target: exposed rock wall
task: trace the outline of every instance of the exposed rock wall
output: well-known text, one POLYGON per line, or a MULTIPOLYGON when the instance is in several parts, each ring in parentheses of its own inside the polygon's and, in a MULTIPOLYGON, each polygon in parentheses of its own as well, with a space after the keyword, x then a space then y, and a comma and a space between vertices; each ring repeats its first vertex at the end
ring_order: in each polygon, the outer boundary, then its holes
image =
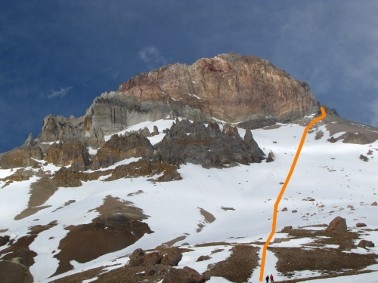
POLYGON ((285 72, 278 69, 267 61, 253 56, 243 56, 235 54, 224 54, 212 58, 200 59, 192 65, 176 64, 166 66, 154 71, 139 75, 121 85, 120 92, 127 97, 133 97, 140 101, 179 101, 196 109, 200 109, 207 117, 213 117, 232 123, 236 122, 262 120, 267 117, 274 121, 283 121, 296 119, 317 111, 319 106, 306 83, 295 80, 285 72))
POLYGON ((182 120, 173 125, 162 141, 156 145, 156 156, 160 159, 175 164, 188 163, 199 164, 205 167, 224 167, 238 163, 245 164, 256 162, 260 162, 263 158, 264 154, 252 137, 249 129, 244 139, 241 138, 236 128, 228 125, 224 126, 223 130, 220 129, 217 123, 211 123, 206 127, 202 122, 194 122, 192 123, 188 120, 182 120))
POLYGON ((103 135, 117 132, 128 126, 144 121, 164 118, 168 115, 175 117, 179 116, 199 120, 216 118, 231 123, 238 123, 247 128, 254 128, 264 126, 278 121, 282 122, 291 121, 316 112, 319 108, 318 103, 313 96, 307 84, 294 79, 285 72, 278 69, 267 61, 253 56, 245 56, 234 54, 224 54, 211 58, 201 59, 191 65, 177 64, 169 65, 150 72, 138 75, 122 84, 118 91, 106 93, 96 98, 83 117, 75 118, 66 118, 58 116, 47 116, 44 121, 42 131, 38 140, 43 142, 64 141, 80 138, 93 147, 104 144, 103 135))
POLYGON ((110 140, 106 142, 104 146, 99 149, 93 161, 92 166, 93 169, 97 169, 101 167, 107 167, 121 160, 133 157, 144 157, 149 159, 153 154, 154 149, 147 138, 143 136, 138 134, 133 133, 125 137, 123 136, 113 135, 110 140))

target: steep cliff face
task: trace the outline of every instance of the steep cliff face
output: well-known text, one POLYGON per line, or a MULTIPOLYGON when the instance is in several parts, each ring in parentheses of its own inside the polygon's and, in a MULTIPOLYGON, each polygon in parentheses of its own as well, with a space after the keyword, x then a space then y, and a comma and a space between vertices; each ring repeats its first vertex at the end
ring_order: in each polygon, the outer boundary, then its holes
POLYGON ((207 117, 212 117, 232 123, 262 120, 266 118, 276 121, 292 120, 317 111, 318 105, 307 84, 294 79, 285 72, 278 69, 267 61, 253 56, 243 56, 235 54, 224 54, 208 59, 200 59, 192 65, 173 64, 145 74, 141 74, 121 85, 120 92, 126 97, 135 97, 139 102, 150 101, 178 101, 199 110, 207 117))
POLYGON ((168 115, 175 117, 179 116, 197 120, 205 120, 219 119, 229 123, 238 123, 247 128, 255 128, 278 122, 292 121, 305 115, 317 112, 319 107, 307 84, 294 79, 285 72, 278 69, 267 61, 253 56, 245 56, 234 54, 224 54, 211 58, 201 59, 191 65, 177 64, 169 65, 150 72, 138 75, 122 84, 118 91, 106 93, 96 98, 83 117, 66 119, 50 116, 45 119, 40 141, 67 140, 78 137, 87 140, 89 144, 94 145, 103 143, 103 134, 111 134, 131 125, 147 120, 155 120, 164 118, 168 115))

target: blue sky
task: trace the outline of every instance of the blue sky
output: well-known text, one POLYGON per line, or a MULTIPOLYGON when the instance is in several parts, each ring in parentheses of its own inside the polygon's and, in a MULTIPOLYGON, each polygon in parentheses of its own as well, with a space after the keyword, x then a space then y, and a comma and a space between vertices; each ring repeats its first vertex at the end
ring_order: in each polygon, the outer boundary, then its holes
POLYGON ((378 1, 371 0, 249 0, 206 0, 156 0, 152 1, 142 0, 0 0, 0 139, 0 153, 23 143, 29 133, 39 134, 43 119, 48 114, 82 116, 95 97, 106 91, 117 90, 120 84, 135 75, 164 65, 177 62, 190 64, 200 58, 211 57, 221 53, 235 52, 245 55, 254 55, 267 59, 296 78, 308 82, 314 94, 322 104, 335 108, 342 117, 378 127, 378 1))

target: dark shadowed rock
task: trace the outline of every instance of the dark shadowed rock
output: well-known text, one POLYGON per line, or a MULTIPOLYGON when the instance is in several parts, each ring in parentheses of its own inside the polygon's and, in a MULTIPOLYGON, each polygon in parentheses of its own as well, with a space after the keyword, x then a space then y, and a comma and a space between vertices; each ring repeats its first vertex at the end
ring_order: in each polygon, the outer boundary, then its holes
POLYGON ((254 56, 244 56, 236 54, 223 54, 212 58, 200 59, 191 65, 177 64, 165 66, 147 73, 140 74, 122 84, 118 91, 105 93, 96 98, 84 115, 78 118, 72 117, 68 118, 49 115, 44 119, 41 133, 37 140, 41 142, 66 141, 74 139, 78 139, 96 148, 104 144, 104 134, 108 135, 122 130, 126 127, 144 121, 153 121, 167 117, 185 117, 193 120, 220 119, 229 123, 237 123, 246 128, 256 128, 280 122, 287 122, 301 118, 305 115, 316 113, 319 109, 319 105, 313 96, 307 84, 293 78, 284 71, 278 69, 268 61, 254 56))
POLYGON ((337 217, 331 221, 326 229, 327 232, 336 233, 340 233, 347 232, 347 230, 346 219, 341 217, 337 217))
POLYGON ((104 135, 102 129, 94 126, 92 123, 91 117, 84 116, 77 118, 73 117, 65 118, 67 117, 49 115, 44 119, 41 132, 37 140, 39 142, 65 142, 75 140, 80 140, 80 141, 96 148, 97 147, 103 145, 104 141, 104 135))
POLYGON ((260 162, 263 158, 264 154, 253 139, 251 134, 244 139, 241 138, 236 128, 227 124, 222 132, 215 123, 210 123, 207 127, 201 122, 191 122, 188 120, 182 120, 173 125, 161 142, 155 146, 157 158, 175 164, 190 163, 203 165, 205 167, 222 167, 238 163, 245 164, 256 162, 260 162))
POLYGON ((180 261, 181 261, 182 257, 182 252, 178 249, 180 248, 170 248, 167 252, 162 259, 161 264, 166 265, 173 266, 177 266, 180 261))
POLYGON ((368 226, 364 223, 356 223, 356 227, 365 227, 368 226))
POLYGON ((367 144, 371 142, 365 135, 359 132, 357 133, 352 133, 348 132, 341 136, 341 140, 342 138, 344 143, 362 144, 367 144))
POLYGON ((129 266, 148 266, 150 267, 154 265, 159 265, 176 266, 182 258, 182 254, 178 248, 171 248, 167 250, 163 251, 158 250, 156 251, 146 253, 146 252, 139 248, 138 247, 129 257, 129 266))
POLYGON ((86 147, 78 140, 73 140, 64 143, 54 144, 49 147, 46 152, 44 159, 48 162, 58 166, 63 166, 72 165, 78 167, 78 169, 82 169, 90 164, 90 160, 88 151, 86 147))
POLYGON ((162 283, 202 283, 207 281, 207 280, 204 276, 200 274, 195 270, 189 267, 186 266, 182 269, 171 268, 163 280, 162 283))
POLYGON ((131 266, 139 266, 143 264, 145 253, 143 249, 139 248, 135 250, 134 250, 132 254, 129 257, 129 263, 127 263, 131 266))
POLYGON ((374 243, 372 241, 362 240, 358 243, 358 247, 365 248, 365 249, 368 248, 375 247, 374 243))
POLYGON ((293 227, 291 226, 285 226, 281 231, 281 233, 290 233, 293 229, 293 227))
POLYGON ((36 145, 32 146, 25 146, 17 148, 0 155, 0 168, 6 169, 11 168, 23 167, 32 166, 36 166, 39 164, 33 159, 42 160, 43 158, 43 153, 40 147, 36 145))
POLYGON ((71 168, 68 169, 64 167, 61 167, 55 174, 53 178, 53 180, 56 186, 61 187, 77 187, 81 185, 82 174, 81 173, 71 169, 71 168))
POLYGON ((31 283, 33 282, 33 278, 31 274, 27 268, 23 265, 12 261, 0 261, 0 282, 5 283, 31 283))
POLYGON ((0 236, 0 247, 5 245, 9 242, 10 238, 10 236, 6 235, 4 236, 0 236))
POLYGON ((365 162, 368 162, 369 160, 370 159, 366 156, 362 154, 360 154, 359 159, 365 162))
POLYGON ((113 135, 98 151, 94 159, 91 166, 94 170, 103 167, 107 167, 121 160, 133 157, 143 157, 148 158, 152 157, 153 153, 153 148, 149 141, 145 136, 135 133, 131 133, 130 135, 124 136, 113 135))
POLYGON ((211 257, 207 255, 208 256, 201 256, 197 258, 196 262, 206 261, 207 260, 211 259, 211 257))
POLYGON ((163 257, 163 253, 160 251, 154 251, 152 252, 146 253, 144 257, 143 264, 143 265, 148 266, 156 265, 161 263, 163 257))

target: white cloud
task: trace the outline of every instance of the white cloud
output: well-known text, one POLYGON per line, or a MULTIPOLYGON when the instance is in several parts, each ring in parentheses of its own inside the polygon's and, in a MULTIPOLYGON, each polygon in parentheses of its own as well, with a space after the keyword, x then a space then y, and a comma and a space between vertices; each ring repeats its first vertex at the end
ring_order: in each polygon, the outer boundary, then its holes
POLYGON ((138 54, 140 59, 142 60, 149 69, 152 69, 160 67, 166 64, 167 60, 165 58, 160 52, 158 48, 154 46, 149 46, 140 50, 138 54))
POLYGON ((59 98, 66 96, 68 93, 72 88, 71 86, 69 87, 62 87, 58 90, 52 90, 50 94, 47 95, 47 97, 48 99, 59 98))

